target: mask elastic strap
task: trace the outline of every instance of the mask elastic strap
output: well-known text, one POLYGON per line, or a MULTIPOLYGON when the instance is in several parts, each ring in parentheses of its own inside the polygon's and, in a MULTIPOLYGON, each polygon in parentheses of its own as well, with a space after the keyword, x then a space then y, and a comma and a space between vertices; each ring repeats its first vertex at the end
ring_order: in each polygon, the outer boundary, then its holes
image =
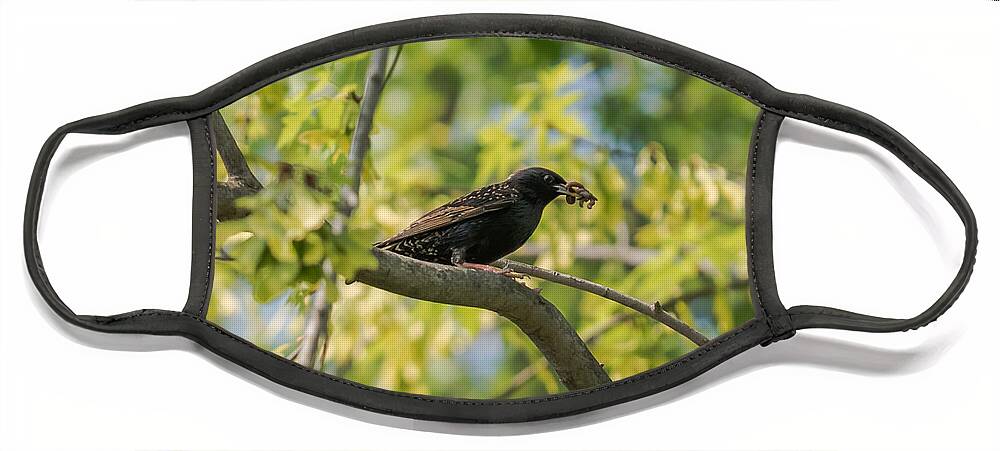
POLYGON ((966 239, 962 263, 954 279, 941 296, 926 310, 911 318, 901 319, 872 316, 830 307, 802 305, 792 307, 786 310, 793 329, 826 328, 872 332, 894 332, 912 330, 926 325, 934 321, 950 308, 966 286, 970 278, 975 259, 977 243, 977 225, 973 211, 964 196, 942 170, 902 135, 884 123, 869 115, 853 109, 807 96, 797 94, 788 103, 788 110, 771 109, 776 113, 864 137, 885 148, 917 174, 947 200, 964 224, 966 239))
MULTIPOLYGON (((192 321, 188 321, 188 314, 176 311, 153 309, 145 309, 110 316, 82 315, 75 313, 58 295, 50 282, 42 261, 38 240, 38 226, 44 189, 50 163, 63 139, 70 133, 115 135, 189 119, 198 113, 178 113, 169 105, 180 99, 167 99, 160 101, 147 103, 116 112, 84 119, 64 125, 53 132, 43 145, 35 164, 29 184, 25 210, 23 229, 24 250, 29 274, 42 297, 59 316, 66 321, 84 328, 106 332, 159 334, 183 334, 192 321)), ((205 147, 201 140, 192 139, 192 145, 205 147)))

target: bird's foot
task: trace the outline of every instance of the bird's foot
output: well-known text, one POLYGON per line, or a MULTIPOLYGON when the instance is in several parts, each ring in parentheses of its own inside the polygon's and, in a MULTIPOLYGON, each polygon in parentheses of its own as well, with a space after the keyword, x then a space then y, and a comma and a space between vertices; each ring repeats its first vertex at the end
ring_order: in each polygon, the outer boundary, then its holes
POLYGON ((493 266, 481 264, 464 262, 460 265, 464 268, 479 270, 493 273, 514 279, 525 279, 530 277, 528 275, 515 272, 509 268, 498 268, 493 266))

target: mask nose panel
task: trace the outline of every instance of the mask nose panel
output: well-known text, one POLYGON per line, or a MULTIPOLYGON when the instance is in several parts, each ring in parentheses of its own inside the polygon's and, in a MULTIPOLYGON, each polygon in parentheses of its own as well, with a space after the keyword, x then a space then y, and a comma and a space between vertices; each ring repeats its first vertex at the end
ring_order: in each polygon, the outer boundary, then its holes
POLYGON ((54 287, 72 303, 71 309, 82 314, 105 315, 145 308, 179 309, 188 293, 191 240, 191 147, 187 126, 181 123, 143 130, 120 136, 68 134, 51 164, 39 227, 40 250, 45 257, 45 267, 54 287))

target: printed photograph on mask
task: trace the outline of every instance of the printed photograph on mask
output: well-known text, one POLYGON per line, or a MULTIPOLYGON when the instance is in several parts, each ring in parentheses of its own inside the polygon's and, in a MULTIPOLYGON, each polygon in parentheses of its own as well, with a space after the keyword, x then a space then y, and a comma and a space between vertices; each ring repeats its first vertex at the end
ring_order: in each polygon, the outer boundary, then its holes
POLYGON ((217 163, 215 268, 207 320, 264 350, 308 368, 373 387, 414 394, 473 399, 507 399, 541 396, 595 387, 652 370, 683 356, 754 317, 748 285, 744 206, 748 151, 759 108, 741 97, 687 73, 614 50, 586 44, 543 39, 484 37, 413 43, 369 51, 328 62, 272 83, 224 108, 210 118, 217 163))

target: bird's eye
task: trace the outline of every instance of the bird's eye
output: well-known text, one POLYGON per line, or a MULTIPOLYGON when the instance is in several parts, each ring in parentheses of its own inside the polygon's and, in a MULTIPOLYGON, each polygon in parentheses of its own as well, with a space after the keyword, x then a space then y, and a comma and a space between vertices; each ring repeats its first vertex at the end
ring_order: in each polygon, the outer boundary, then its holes
POLYGON ((554 179, 552 175, 546 174, 543 177, 543 181, 548 184, 552 184, 554 181, 554 179))

